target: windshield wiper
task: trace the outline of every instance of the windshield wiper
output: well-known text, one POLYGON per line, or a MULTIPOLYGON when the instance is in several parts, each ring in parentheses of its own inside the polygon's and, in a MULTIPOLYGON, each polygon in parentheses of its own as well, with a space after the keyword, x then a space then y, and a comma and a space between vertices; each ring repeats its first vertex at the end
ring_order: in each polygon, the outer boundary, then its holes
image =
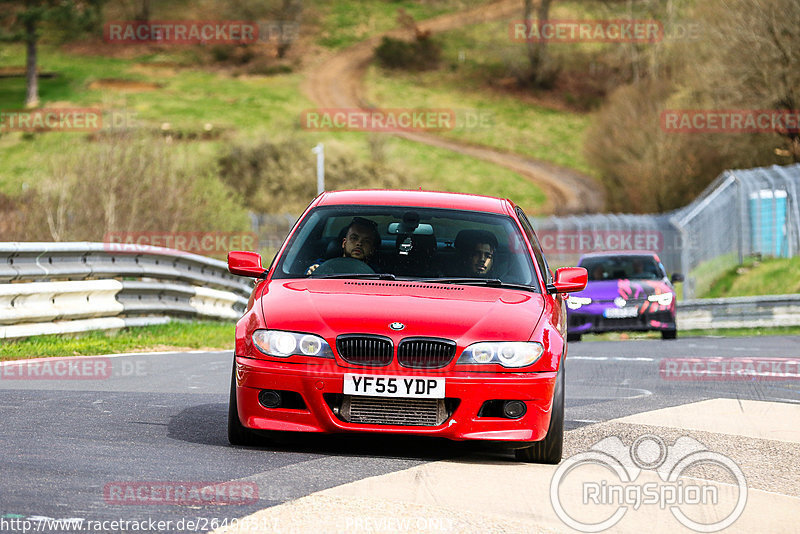
POLYGON ((390 273, 351 273, 349 274, 334 274, 315 277, 312 274, 312 278, 321 279, 369 279, 392 280, 396 279, 395 275, 390 273))
POLYGON ((475 278, 464 277, 460 278, 446 278, 424 279, 416 280, 417 282, 426 283, 460 284, 467 285, 484 285, 490 287, 497 287, 517 289, 528 291, 536 292, 536 289, 532 286, 521 284, 508 283, 496 278, 475 278))

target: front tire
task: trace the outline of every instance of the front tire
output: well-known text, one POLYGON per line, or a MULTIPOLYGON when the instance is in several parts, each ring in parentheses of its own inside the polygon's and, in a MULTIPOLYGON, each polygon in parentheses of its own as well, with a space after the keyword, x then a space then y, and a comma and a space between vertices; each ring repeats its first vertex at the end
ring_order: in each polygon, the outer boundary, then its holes
POLYGON ((661 335, 663 340, 673 340, 677 338, 677 332, 676 328, 671 330, 663 330, 661 331, 661 335))
POLYGON ((236 383, 235 379, 236 369, 236 364, 234 360, 231 378, 227 430, 229 444, 237 446, 248 446, 258 444, 259 440, 257 435, 251 430, 242 425, 238 413, 238 405, 236 395, 236 383))
POLYGON ((564 420, 564 385, 565 363, 563 358, 557 375, 553 398, 553 403, 550 422, 545 440, 534 442, 530 447, 515 450, 515 456, 518 461, 548 464, 557 464, 561 461, 563 448, 564 420))

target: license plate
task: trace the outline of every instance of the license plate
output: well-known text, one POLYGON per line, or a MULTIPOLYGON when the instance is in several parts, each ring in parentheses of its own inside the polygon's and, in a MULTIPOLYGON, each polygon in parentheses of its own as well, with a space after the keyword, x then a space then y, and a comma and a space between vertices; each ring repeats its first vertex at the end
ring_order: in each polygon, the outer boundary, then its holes
POLYGON ((445 397, 445 378, 429 378, 394 376, 384 376, 353 374, 344 374, 343 394, 350 395, 392 397, 440 399, 445 397))
POLYGON ((604 317, 609 318, 629 318, 638 316, 638 308, 634 307, 628 308, 609 308, 605 309, 603 313, 604 317))

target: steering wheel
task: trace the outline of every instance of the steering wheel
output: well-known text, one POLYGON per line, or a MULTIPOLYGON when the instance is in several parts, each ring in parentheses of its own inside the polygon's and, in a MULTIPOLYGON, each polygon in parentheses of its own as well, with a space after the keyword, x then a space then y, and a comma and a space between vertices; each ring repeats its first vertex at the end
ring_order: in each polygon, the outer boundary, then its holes
POLYGON ((368 264, 358 259, 345 257, 339 257, 325 261, 316 268, 310 277, 317 277, 335 274, 374 274, 375 272, 368 264))

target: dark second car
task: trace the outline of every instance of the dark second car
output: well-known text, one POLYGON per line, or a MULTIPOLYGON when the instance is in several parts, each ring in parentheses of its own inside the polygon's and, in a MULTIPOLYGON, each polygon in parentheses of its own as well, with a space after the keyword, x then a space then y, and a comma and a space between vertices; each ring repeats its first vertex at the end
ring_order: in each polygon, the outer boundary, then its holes
POLYGON ((551 274, 533 229, 522 211, 510 201, 480 196, 414 191, 352 191, 321 194, 305 211, 268 269, 262 269, 259 255, 249 252, 230 252, 229 268, 232 273, 260 278, 247 311, 237 324, 228 431, 231 444, 257 443, 259 430, 307 432, 373 432, 435 436, 458 440, 491 440, 516 449, 520 460, 557 463, 562 455, 564 408, 564 361, 566 354, 566 311, 560 294, 585 288, 586 270, 566 267, 551 274))
MULTIPOLYGON (((659 331, 664 339, 675 339, 677 334, 675 290, 658 256, 652 252, 640 251, 607 253, 600 252, 584 255, 578 263, 587 270, 589 278, 586 289, 567 298, 569 340, 580 341, 582 334, 615 331, 659 331)), ((682 281, 683 277, 677 273, 672 276, 672 282, 682 281)))

